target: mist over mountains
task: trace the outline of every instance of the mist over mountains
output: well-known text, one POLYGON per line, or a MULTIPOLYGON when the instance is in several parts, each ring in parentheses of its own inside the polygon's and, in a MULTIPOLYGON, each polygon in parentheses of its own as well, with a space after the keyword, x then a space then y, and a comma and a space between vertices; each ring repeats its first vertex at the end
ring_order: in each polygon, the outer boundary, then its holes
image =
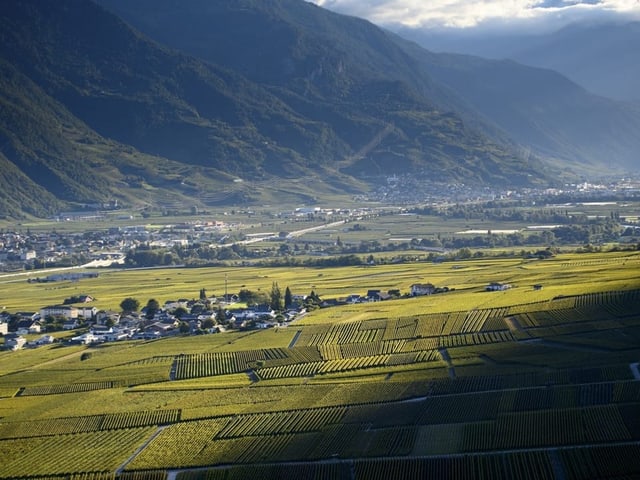
POLYGON ((0 4, 0 110, 0 216, 18 217, 26 213, 43 217, 61 208, 117 200, 132 206, 190 204, 247 204, 282 200, 308 202, 320 195, 361 192, 388 175, 411 173, 436 181, 475 183, 479 185, 545 185, 553 182, 554 172, 569 165, 634 167, 640 146, 640 111, 636 106, 595 96, 555 72, 507 62, 431 52, 361 19, 339 15, 300 0, 191 0, 185 1, 61 0, 54 2, 18 0, 0 4))
POLYGON ((546 33, 489 31, 482 29, 459 30, 455 29, 436 30, 397 28, 399 34, 420 44, 425 48, 435 51, 473 55, 493 59, 511 59, 526 65, 555 70, 595 94, 614 99, 629 101, 640 101, 640 22, 631 22, 619 19, 571 23, 554 31, 546 33))

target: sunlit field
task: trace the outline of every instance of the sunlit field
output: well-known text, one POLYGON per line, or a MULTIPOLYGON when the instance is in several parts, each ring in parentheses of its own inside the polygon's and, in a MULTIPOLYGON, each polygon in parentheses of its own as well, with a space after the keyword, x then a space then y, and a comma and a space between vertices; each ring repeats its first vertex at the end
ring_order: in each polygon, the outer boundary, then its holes
MULTIPOLYGON (((0 276, 0 305, 8 311, 36 311, 43 306, 61 304, 65 298, 86 293, 96 299, 92 304, 100 309, 119 310, 119 304, 124 298, 135 297, 143 304, 152 297, 162 303, 169 300, 198 298, 200 289, 205 288, 209 296, 237 293, 240 289, 269 292, 275 281, 282 289, 289 287, 293 294, 306 295, 313 291, 324 299, 345 297, 351 294, 365 295, 369 289, 389 290, 399 289, 402 294, 409 294, 411 284, 428 282, 438 287, 446 287, 456 290, 445 295, 434 295, 427 299, 400 301, 376 305, 358 306, 355 311, 366 311, 367 319, 376 309, 387 314, 395 309, 406 310, 414 307, 428 311, 441 311, 453 308, 465 309, 537 301, 563 295, 632 288, 640 284, 640 255, 635 252, 614 252, 594 254, 563 254, 547 260, 512 258, 490 258, 437 263, 425 262, 351 267, 321 268, 300 267, 266 268, 251 267, 173 268, 130 270, 96 270, 100 276, 75 282, 67 281, 47 283, 28 282, 26 276, 0 276), (510 283, 513 288, 504 292, 484 292, 484 288, 491 282, 510 283), (533 291, 534 284, 544 285, 542 290, 533 291)), ((332 312, 321 315, 336 315, 332 312)))

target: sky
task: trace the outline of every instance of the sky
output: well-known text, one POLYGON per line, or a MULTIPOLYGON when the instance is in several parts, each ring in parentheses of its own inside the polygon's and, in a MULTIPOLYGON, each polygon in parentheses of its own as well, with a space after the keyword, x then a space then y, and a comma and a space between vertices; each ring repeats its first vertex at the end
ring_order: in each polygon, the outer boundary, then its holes
POLYGON ((311 0, 316 4, 330 10, 367 19, 376 24, 386 26, 444 29, 484 29, 507 30, 511 29, 544 30, 556 29, 571 23, 604 19, 640 20, 640 0, 311 0))

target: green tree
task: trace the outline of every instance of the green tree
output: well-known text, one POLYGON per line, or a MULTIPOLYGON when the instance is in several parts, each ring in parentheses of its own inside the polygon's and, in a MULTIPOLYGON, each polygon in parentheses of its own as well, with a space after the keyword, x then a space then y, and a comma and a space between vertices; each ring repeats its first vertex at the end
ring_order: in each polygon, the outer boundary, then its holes
POLYGON ((215 318, 217 323, 220 324, 226 324, 227 322, 226 314, 224 310, 221 306, 219 306, 216 312, 215 318))
POLYGON ((140 306, 140 302, 136 299, 131 297, 127 297, 129 298, 125 298, 120 304, 120 307, 122 311, 126 313, 139 311, 138 310, 140 306))
POLYGON ((179 324, 179 332, 185 334, 190 332, 190 327, 188 323, 187 322, 181 321, 179 324))
POLYGON ((283 304, 282 294, 277 282, 273 282, 271 291, 270 296, 270 308, 276 311, 281 311, 283 304))
POLYGON ((155 299, 151 299, 147 302, 146 309, 146 318, 151 320, 160 309, 160 305, 158 301, 155 299))
POLYGON ((173 311, 173 315, 179 319, 180 319, 185 315, 189 313, 187 309, 185 307, 179 306, 173 311))
POLYGON ((284 308, 287 309, 291 307, 293 303, 293 299, 291 291, 289 287, 287 286, 285 290, 284 301, 284 308))

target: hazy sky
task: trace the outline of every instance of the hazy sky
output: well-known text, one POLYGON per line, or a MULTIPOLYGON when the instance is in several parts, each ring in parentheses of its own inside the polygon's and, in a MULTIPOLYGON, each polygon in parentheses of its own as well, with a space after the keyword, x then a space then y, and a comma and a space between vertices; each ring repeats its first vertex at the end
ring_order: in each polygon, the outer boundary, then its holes
POLYGON ((551 29, 568 23, 599 18, 617 18, 640 19, 640 0, 311 0, 316 4, 334 11, 367 19, 379 25, 399 25, 415 27, 423 26, 433 28, 442 27, 465 28, 473 27, 490 28, 500 28, 551 29))

